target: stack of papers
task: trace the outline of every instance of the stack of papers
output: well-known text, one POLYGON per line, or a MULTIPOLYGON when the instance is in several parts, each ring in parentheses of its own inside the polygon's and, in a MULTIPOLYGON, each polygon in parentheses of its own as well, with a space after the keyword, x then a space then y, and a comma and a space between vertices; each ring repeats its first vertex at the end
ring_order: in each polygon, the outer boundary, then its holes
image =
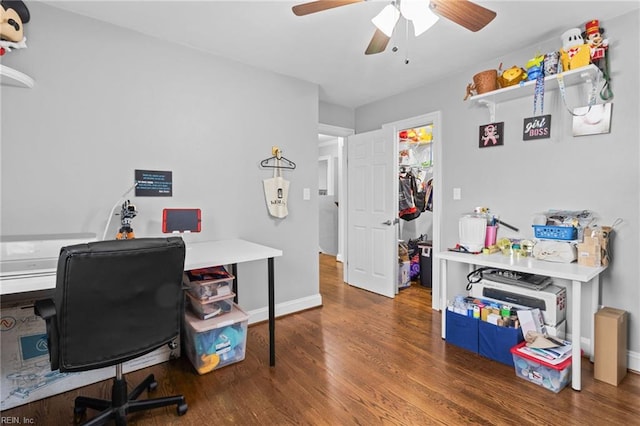
POLYGON ((547 364, 554 365, 561 363, 572 356, 572 347, 571 342, 548 336, 541 312, 538 308, 528 310, 519 310, 517 313, 521 326, 523 334, 527 343, 516 350, 520 352, 534 358, 541 360, 547 364))
POLYGON ((546 364, 555 365, 559 364, 571 357, 572 349, 571 342, 563 341, 563 345, 551 348, 543 348, 533 347, 525 345, 517 349, 517 351, 545 362, 546 364))

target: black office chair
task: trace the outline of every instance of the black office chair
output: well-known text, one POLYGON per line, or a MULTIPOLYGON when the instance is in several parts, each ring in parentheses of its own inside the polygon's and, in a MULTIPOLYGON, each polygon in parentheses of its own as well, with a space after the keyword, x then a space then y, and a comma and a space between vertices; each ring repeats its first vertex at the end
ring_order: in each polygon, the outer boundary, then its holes
POLYGON ((35 302, 35 314, 46 320, 51 369, 66 372, 86 371, 116 365, 116 374, 113 381, 111 401, 79 396, 75 399, 75 420, 83 419, 87 407, 103 411, 85 425, 100 425, 113 418, 117 425, 126 425, 127 413, 176 404, 178 416, 185 414, 188 408, 183 395, 144 400, 136 400, 144 390, 153 390, 158 386, 152 374, 127 395, 127 384, 122 372, 122 363, 141 356, 167 344, 172 345, 179 333, 183 311, 182 277, 184 268, 185 246, 180 237, 102 241, 63 247, 60 253, 57 269, 57 279, 54 300, 48 299, 35 302))

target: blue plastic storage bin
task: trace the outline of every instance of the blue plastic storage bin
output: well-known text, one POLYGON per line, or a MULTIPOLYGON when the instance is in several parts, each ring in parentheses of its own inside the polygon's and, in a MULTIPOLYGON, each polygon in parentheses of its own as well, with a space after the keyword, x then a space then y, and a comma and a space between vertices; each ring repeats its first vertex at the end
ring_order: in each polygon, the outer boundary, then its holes
POLYGON ((534 229, 534 237, 541 239, 566 240, 573 240, 577 239, 577 228, 570 226, 560 226, 538 225, 532 225, 534 229))

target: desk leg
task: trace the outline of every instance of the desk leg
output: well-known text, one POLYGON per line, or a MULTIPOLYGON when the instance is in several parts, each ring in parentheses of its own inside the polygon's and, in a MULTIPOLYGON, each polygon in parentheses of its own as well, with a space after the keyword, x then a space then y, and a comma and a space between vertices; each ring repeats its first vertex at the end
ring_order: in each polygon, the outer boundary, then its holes
POLYGON ((238 304, 238 292, 237 288, 238 288, 237 284, 238 282, 237 263, 233 263, 231 266, 232 272, 231 272, 234 277, 233 281, 232 282, 232 290, 235 294, 234 299, 234 303, 238 304))
POLYGON ((581 391, 581 286, 582 282, 573 280, 572 283, 572 336, 573 340, 572 345, 572 388, 577 391, 581 391))
POLYGON ((596 275, 592 280, 591 285, 592 289, 591 300, 592 305, 591 308, 591 312, 590 323, 591 327, 590 342, 590 361, 594 363, 595 343, 595 314, 597 313, 600 303, 599 279, 599 275, 596 275))
POLYGON ((439 261, 441 266, 440 271, 440 279, 441 301, 441 310, 442 314, 441 319, 441 338, 446 340, 446 310, 448 309, 447 302, 447 262, 444 258, 439 261))
POLYGON ((268 258, 268 283, 269 315, 269 328, 270 350, 270 366, 275 366, 275 309, 274 274, 274 258, 270 257, 272 258, 268 258))

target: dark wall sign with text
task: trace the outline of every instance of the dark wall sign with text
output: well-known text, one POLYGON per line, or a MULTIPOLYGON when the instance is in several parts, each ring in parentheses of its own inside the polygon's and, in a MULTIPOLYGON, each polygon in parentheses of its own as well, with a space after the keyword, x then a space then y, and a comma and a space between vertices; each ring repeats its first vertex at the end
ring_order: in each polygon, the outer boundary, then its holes
POLYGON ((504 145, 504 122, 497 123, 492 123, 484 125, 479 127, 479 146, 480 148, 496 146, 500 145, 504 145))
POLYGON ((539 116, 527 118, 524 119, 523 130, 523 140, 547 139, 551 137, 551 115, 545 115, 543 116, 539 116))
POLYGON ((136 181, 135 195, 138 196, 172 197, 172 171, 135 170, 135 183, 136 181))

